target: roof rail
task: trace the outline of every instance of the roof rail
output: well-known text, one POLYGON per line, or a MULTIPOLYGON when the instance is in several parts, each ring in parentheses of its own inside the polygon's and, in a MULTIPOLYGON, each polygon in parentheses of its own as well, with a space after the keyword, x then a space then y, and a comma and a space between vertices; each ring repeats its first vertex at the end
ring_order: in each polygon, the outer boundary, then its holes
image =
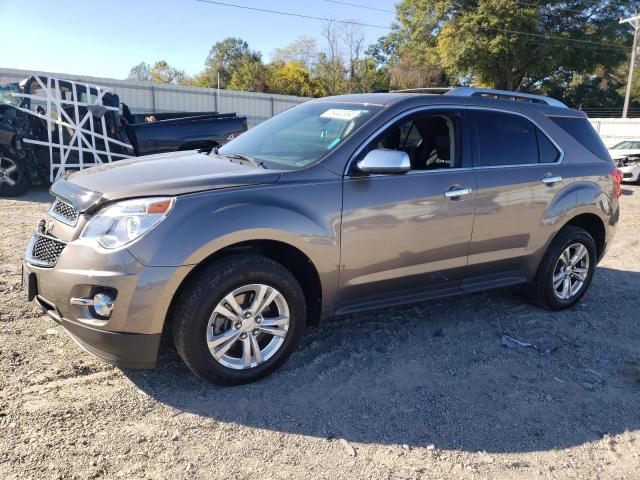
POLYGON ((569 108, 567 105, 560 101, 553 98, 538 95, 500 90, 479 88, 463 87, 460 87, 451 89, 443 94, 467 97, 485 97, 508 100, 526 102, 530 103, 545 104, 549 106, 564 108, 569 108))
POLYGON ((436 94, 445 94, 451 91, 455 87, 423 87, 421 88, 412 88, 406 89, 392 90, 389 92, 396 93, 413 93, 436 94))

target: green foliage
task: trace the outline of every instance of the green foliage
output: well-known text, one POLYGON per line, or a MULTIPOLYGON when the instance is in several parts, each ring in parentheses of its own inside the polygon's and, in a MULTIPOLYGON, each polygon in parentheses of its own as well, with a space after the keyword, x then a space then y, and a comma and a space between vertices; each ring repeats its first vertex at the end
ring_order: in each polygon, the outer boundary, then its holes
POLYGON ((267 92, 266 81, 266 73, 265 68, 260 59, 250 55, 244 55, 229 69, 230 79, 225 87, 234 90, 260 92, 267 92))
POLYGON ((302 96, 309 97, 318 96, 322 94, 319 84, 313 77, 305 65, 297 61, 290 61, 286 63, 280 61, 276 61, 267 66, 267 81, 269 92, 279 94, 302 96))
MULTIPOLYGON (((640 8, 640 0, 569 0, 530 1, 514 0, 401 0, 396 7, 396 18, 391 31, 365 50, 361 27, 328 21, 324 26, 322 47, 314 38, 302 36, 288 45, 273 52, 271 63, 263 63, 260 53, 250 49, 247 42, 239 38, 229 37, 212 45, 202 72, 191 78, 162 60, 151 66, 143 62, 133 67, 128 75, 130 79, 216 88, 219 77, 221 88, 314 97, 375 90, 458 85, 470 85, 547 94, 563 100, 571 106, 599 109, 603 112, 621 107, 628 69, 628 58, 632 36, 628 27, 619 24, 619 17, 640 8)), ((640 74, 634 78, 633 97, 640 106, 640 74)))
POLYGON ((381 51, 386 46, 390 53, 390 63, 397 67, 396 84, 418 83, 410 68, 401 68, 403 64, 441 69, 452 83, 492 87, 510 90, 537 89, 541 84, 563 72, 580 75, 590 72, 599 67, 611 70, 626 58, 627 52, 625 48, 608 48, 600 43, 619 45, 630 40, 620 27, 618 21, 626 6, 619 1, 606 1, 595 3, 591 0, 524 2, 517 0, 452 1, 448 0, 403 0, 397 7, 398 22, 389 36, 379 42, 381 51))
POLYGON ((166 84, 179 84, 186 79, 186 75, 184 71, 172 67, 164 60, 158 61, 150 68, 149 73, 150 80, 155 83, 166 84))
MULTIPOLYGON (((261 62, 260 54, 250 50, 247 42, 239 38, 229 37, 221 41, 217 42, 212 46, 208 55, 205 61, 205 70, 195 78, 198 86, 217 87, 219 74, 220 88, 227 88, 235 70, 241 68, 247 70, 249 62, 261 62)), ((236 79, 236 84, 240 81, 236 79)))
POLYGON ((159 60, 152 66, 145 62, 143 62, 131 68, 130 72, 127 78, 128 80, 141 81, 149 81, 161 84, 182 84, 188 81, 188 78, 184 71, 172 67, 164 60, 159 60))

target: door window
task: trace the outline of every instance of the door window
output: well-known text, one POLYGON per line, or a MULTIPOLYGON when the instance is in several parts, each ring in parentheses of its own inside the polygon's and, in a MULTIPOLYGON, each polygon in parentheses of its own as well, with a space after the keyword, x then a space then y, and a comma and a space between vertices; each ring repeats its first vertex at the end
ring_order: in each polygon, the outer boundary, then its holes
POLYGON ((559 159, 559 151, 546 135, 535 126, 532 122, 521 116, 507 113, 491 111, 476 111, 474 115, 477 129, 478 151, 478 158, 476 162, 476 166, 528 165, 542 163, 553 163, 559 159))
POLYGON ((377 148, 393 149, 403 151, 409 155, 411 163, 411 170, 429 170, 456 167, 460 167, 459 151, 457 140, 457 135, 459 120, 457 116, 452 116, 432 113, 414 116, 388 129, 369 145, 368 151, 377 148))

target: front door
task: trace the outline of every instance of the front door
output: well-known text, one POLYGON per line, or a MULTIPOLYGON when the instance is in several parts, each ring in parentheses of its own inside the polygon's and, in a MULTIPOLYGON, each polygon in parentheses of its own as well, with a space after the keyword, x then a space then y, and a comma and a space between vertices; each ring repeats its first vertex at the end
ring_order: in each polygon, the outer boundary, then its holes
POLYGON ((355 160, 349 175, 344 179, 341 248, 340 294, 337 311, 349 311, 373 304, 424 298, 430 294, 440 294, 458 291, 466 265, 473 224, 475 199, 475 178, 468 159, 469 148, 462 135, 466 122, 464 109, 429 109, 408 115, 391 126, 373 140, 355 160), (403 174, 359 175, 354 167, 357 160, 376 147, 406 151, 411 160, 411 171, 403 174))

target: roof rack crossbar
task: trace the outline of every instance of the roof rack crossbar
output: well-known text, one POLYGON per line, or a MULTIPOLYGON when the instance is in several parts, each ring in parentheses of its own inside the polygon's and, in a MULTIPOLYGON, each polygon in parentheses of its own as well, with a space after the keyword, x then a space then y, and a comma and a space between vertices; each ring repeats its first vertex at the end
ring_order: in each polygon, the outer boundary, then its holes
POLYGON ((463 87, 460 87, 451 89, 443 94, 450 95, 468 97, 486 97, 532 103, 545 104, 549 106, 564 108, 569 108, 567 105, 560 101, 553 98, 544 96, 524 93, 501 90, 479 88, 463 87))

